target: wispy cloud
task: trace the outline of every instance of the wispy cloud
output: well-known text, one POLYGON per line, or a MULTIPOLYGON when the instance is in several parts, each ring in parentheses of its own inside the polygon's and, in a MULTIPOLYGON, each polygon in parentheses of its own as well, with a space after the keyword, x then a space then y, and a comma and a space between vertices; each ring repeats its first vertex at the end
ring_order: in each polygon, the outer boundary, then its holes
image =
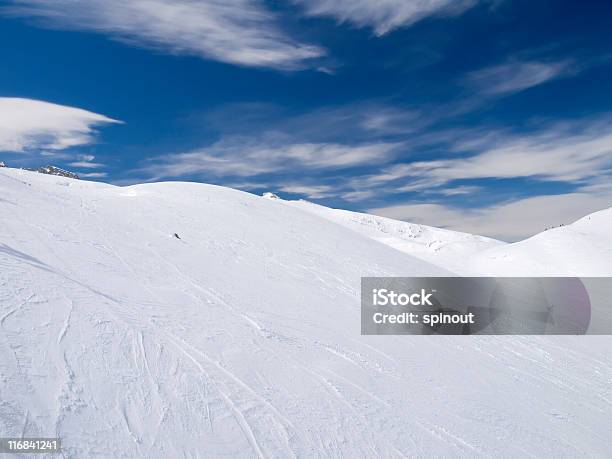
POLYGON ((13 0, 11 7, 4 8, 4 13, 41 19, 42 23, 50 27, 95 31, 106 34, 113 38, 132 44, 179 54, 195 55, 228 63, 258 67, 268 67, 280 69, 294 69, 303 67, 308 60, 322 56, 325 51, 320 47, 298 42, 282 31, 278 19, 259 0, 175 0, 171 2, 163 0, 13 0))
POLYGON ((475 5, 478 0, 292 0, 296 3, 303 5, 307 14, 313 16, 322 16, 334 18, 340 22, 349 22, 359 27, 372 27, 377 35, 382 35, 396 28, 410 25, 426 17, 436 15, 440 16, 459 14, 475 5))
POLYGON ((246 135, 261 136, 262 131, 270 135, 282 136, 303 142, 322 142, 327 143, 349 141, 357 142, 409 134, 421 129, 431 122, 432 116, 410 107, 397 107, 378 101, 362 101, 342 105, 326 106, 300 114, 291 113, 282 107, 269 104, 253 103, 233 104, 208 112, 196 121, 218 131, 225 136, 234 135, 246 135))
POLYGON ((459 180, 497 178, 530 178, 542 181, 557 181, 573 183, 586 183, 599 177, 612 175, 612 131, 609 120, 590 121, 573 123, 556 123, 534 133, 524 134, 510 134, 498 133, 493 136, 483 136, 460 141, 448 147, 455 155, 462 154, 464 156, 451 158, 392 165, 376 174, 363 178, 363 183, 372 186, 393 182, 400 191, 425 190, 459 180))
POLYGON ((72 167, 88 169, 97 169, 106 167, 106 165, 102 163, 98 162, 94 162, 96 156, 90 155, 77 155, 77 160, 68 164, 72 167))
POLYGON ((486 96, 503 96, 522 91, 555 79, 570 75, 577 70, 575 64, 571 61, 539 61, 511 60, 502 64, 492 66, 469 73, 464 81, 467 86, 486 96))
POLYGON ((212 129, 221 138, 217 142, 201 148, 150 158, 129 173, 149 181, 182 178, 197 179, 242 189, 297 194, 309 199, 338 198, 356 200, 365 198, 363 191, 350 187, 347 178, 364 167, 374 170, 397 159, 405 150, 404 138, 423 122, 417 112, 399 109, 376 102, 362 102, 348 105, 326 107, 298 115, 289 113, 279 107, 265 104, 239 104, 212 111, 203 115, 194 114, 190 122, 212 129))
POLYGON ((333 187, 325 185, 303 185, 287 184, 285 185, 281 185, 277 187, 278 190, 283 192, 302 195, 307 197, 310 199, 320 199, 332 196, 334 195, 335 191, 333 187))
POLYGON ((341 192, 339 193, 339 197, 344 200, 350 202, 358 202, 363 201, 372 197, 375 195, 375 191, 371 190, 357 190, 353 189, 353 190, 341 192))
POLYGON ((346 144, 316 143, 267 143, 260 141, 253 143, 246 142, 243 138, 223 140, 209 147, 182 153, 173 154, 152 158, 139 172, 150 175, 153 180, 172 177, 185 177, 192 176, 204 178, 235 177, 254 177, 272 173, 285 173, 298 174, 306 170, 330 170, 354 167, 376 162, 385 162, 390 160, 400 144, 394 143, 379 143, 350 145, 346 144))
POLYGON ((120 122, 105 116, 77 108, 71 107, 30 99, 0 97, 0 151, 20 153, 30 150, 61 150, 71 147, 89 144, 93 142, 96 134, 95 126, 120 122))
POLYGON ((462 186, 452 187, 448 188, 444 188, 437 190, 428 190, 434 193, 444 196, 450 196, 469 195, 477 193, 483 190, 483 187, 479 186, 472 186, 464 185, 462 186))
POLYGON ((105 165, 101 163, 97 163, 84 161, 75 161, 77 162, 73 162, 69 163, 70 166, 79 168, 94 169, 105 167, 105 165))
POLYGON ((79 173, 78 175, 82 178, 103 178, 108 176, 108 173, 104 172, 92 172, 88 173, 79 173))

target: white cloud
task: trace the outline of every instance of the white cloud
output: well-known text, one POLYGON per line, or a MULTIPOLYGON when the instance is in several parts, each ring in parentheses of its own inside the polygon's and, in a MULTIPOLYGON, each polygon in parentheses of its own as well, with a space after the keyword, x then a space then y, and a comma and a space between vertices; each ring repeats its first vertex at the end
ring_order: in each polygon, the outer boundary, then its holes
POLYGON ((101 163, 97 163, 82 161, 77 161, 75 162, 69 163, 70 166, 80 168, 85 168, 92 169, 105 167, 105 165, 101 163))
POLYGON ((482 94, 492 96, 508 95, 514 93, 522 91, 535 86, 540 85, 548 81, 569 75, 572 71, 572 62, 568 61, 547 62, 533 61, 523 61, 513 60, 506 63, 482 69, 468 74, 465 81, 468 86, 475 89, 482 94))
POLYGON ((352 145, 325 143, 302 143, 284 144, 248 143, 240 139, 232 139, 219 142, 209 147, 188 152, 168 155, 151 159, 140 171, 151 175, 154 180, 170 177, 196 176, 205 177, 252 177, 269 173, 282 173, 299 174, 305 170, 340 169, 389 161, 401 143, 380 143, 352 145))
POLYGON ((82 178, 102 178, 107 177, 108 174, 105 172, 93 172, 89 173, 79 173, 78 175, 82 178))
POLYGON ((120 0, 13 0, 13 7, 3 9, 10 14, 43 19, 45 25, 72 29, 97 31, 128 43, 174 53, 194 55, 239 65, 285 69, 299 68, 309 59, 322 56, 325 52, 321 48, 295 41, 282 32, 274 14, 265 8, 264 3, 256 0, 120 0))
POLYGON ((407 134, 424 127, 431 121, 420 113, 416 111, 403 110, 392 107, 369 105, 365 104, 360 106, 356 104, 353 106, 344 107, 346 119, 349 119, 349 110, 359 110, 353 117, 360 116, 359 122, 359 126, 370 134, 392 135, 397 134, 407 134))
POLYGON ((352 191, 344 192, 339 196, 344 200, 350 202, 358 202, 367 199, 371 198, 377 194, 371 190, 354 190, 352 191))
POLYGON ((433 121, 431 115, 409 107, 399 108, 379 101, 371 100, 332 106, 327 106, 295 115, 286 107, 269 104, 251 103, 229 104, 220 108, 209 110, 200 120, 210 128, 218 131, 225 137, 236 135, 258 137, 285 137, 285 143, 314 142, 324 143, 335 142, 340 143, 349 140, 355 143, 391 137, 406 136, 422 129, 433 121))
POLYGON ((331 17, 341 22, 349 22, 359 27, 372 27, 377 35, 382 35, 396 28, 410 25, 426 17, 434 15, 451 15, 460 13, 476 4, 478 0, 292 0, 296 3, 304 5, 307 15, 331 17))
POLYGON ((91 155, 78 155, 77 157, 78 161, 72 162, 68 164, 73 167, 89 169, 96 169, 106 167, 106 165, 98 162, 94 162, 95 156, 91 155))
POLYGON ((596 122, 585 122, 570 124, 554 124, 533 134, 483 136, 477 139, 461 142, 451 148, 454 152, 475 153, 465 157, 408 163, 390 166, 379 173, 361 179, 362 185, 373 186, 403 180, 396 188, 400 191, 413 191, 434 188, 456 180, 495 178, 532 178, 543 181, 558 181, 583 184, 612 174, 612 129, 608 120, 596 122))
POLYGON ((292 145, 283 149, 281 156, 298 162, 305 165, 316 168, 334 168, 349 167, 367 164, 374 164, 378 161, 388 161, 390 154, 401 144, 395 143, 384 143, 380 143, 357 145, 329 144, 317 144, 309 143, 292 145))
POLYGON ((19 152, 35 149, 60 150, 76 146, 89 144, 93 142, 96 132, 94 127, 98 125, 120 122, 102 115, 76 108, 30 99, 0 97, 0 151, 19 152))
POLYGON ((61 160, 61 161, 74 159, 74 154, 66 152, 62 152, 57 150, 51 151, 46 151, 42 150, 44 151, 39 151, 38 154, 43 157, 55 160, 61 160))
POLYGON ((289 193, 303 195, 309 198, 314 199, 320 199, 328 197, 333 196, 334 192, 335 191, 333 187, 325 185, 311 185, 289 184, 281 185, 277 188, 281 191, 289 193))
POLYGON ((570 193, 568 194, 532 197, 498 205, 474 209, 457 208, 439 204, 409 204, 370 209, 367 211, 375 214, 401 220, 492 237, 509 241, 517 241, 538 233, 550 227, 570 223, 590 213, 612 206, 612 194, 602 195, 595 195, 584 193, 570 193))
POLYGON ((434 193, 437 193, 444 196, 450 196, 467 195, 474 194, 480 192, 483 188, 479 186, 471 186, 463 185, 465 186, 460 186, 448 188, 443 188, 439 190, 430 190, 434 193))

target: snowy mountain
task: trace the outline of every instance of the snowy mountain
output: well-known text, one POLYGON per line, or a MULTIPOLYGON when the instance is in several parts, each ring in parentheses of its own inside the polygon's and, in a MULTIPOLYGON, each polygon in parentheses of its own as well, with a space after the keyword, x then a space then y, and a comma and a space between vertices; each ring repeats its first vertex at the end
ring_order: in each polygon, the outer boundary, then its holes
POLYGON ((443 266, 456 272, 461 272, 464 268, 465 258, 483 250, 504 245, 504 242, 485 237, 422 225, 404 222, 378 216, 325 207, 301 200, 303 201, 283 201, 289 204, 339 224, 360 234, 418 258, 443 266))
MULTIPOLYGON (((482 255, 495 260, 517 247, 526 254, 534 248, 389 220, 253 195, 221 187, 189 183, 163 183, 120 187, 6 168, 0 170, 0 436, 61 436, 65 457, 331 457, 476 456, 603 457, 610 453, 612 339, 599 336, 520 337, 360 336, 359 279, 361 275, 451 275, 482 255)), ((594 229, 588 223, 551 231, 525 242, 551 257, 574 254, 562 241, 576 240, 605 247, 610 212, 591 216, 599 221, 594 229)), ((601 252, 601 267, 609 263, 609 252, 601 252)))
POLYGON ((468 269, 474 272, 488 272, 495 275, 518 276, 527 275, 550 276, 612 276, 612 209, 606 209, 587 216, 572 224, 551 229, 520 242, 496 247, 478 253, 470 260, 468 269))

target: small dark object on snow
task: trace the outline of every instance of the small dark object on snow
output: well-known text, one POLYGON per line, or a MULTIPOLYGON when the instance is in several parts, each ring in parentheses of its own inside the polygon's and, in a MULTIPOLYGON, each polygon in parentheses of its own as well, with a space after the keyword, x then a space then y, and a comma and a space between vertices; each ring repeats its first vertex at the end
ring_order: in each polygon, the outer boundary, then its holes
POLYGON ((175 232, 173 236, 178 239, 181 239, 179 235, 176 233, 175 232))

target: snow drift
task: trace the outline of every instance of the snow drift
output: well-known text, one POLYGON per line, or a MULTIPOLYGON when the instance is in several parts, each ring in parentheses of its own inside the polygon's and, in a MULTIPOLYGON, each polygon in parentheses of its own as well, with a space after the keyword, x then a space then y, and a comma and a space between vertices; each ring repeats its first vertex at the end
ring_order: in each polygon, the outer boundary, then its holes
MULTIPOLYGON (((286 457, 519 456, 604 456, 609 453, 612 412, 610 393, 612 342, 608 337, 487 337, 359 336, 359 284, 361 276, 452 275, 477 268, 477 257, 486 257, 500 267, 517 246, 523 258, 536 249, 550 257, 574 256, 564 240, 594 248, 588 257, 598 257, 597 247, 609 247, 610 238, 603 231, 593 240, 587 220, 546 245, 537 238, 510 246, 484 238, 266 198, 215 186, 181 183, 166 183, 119 187, 3 168, 0 172, 0 431, 3 436, 60 436, 66 457, 112 456, 117 457, 286 457)), ((610 268, 610 253, 600 251, 598 269, 610 268)), ((609 223, 610 212, 596 216, 609 223)))

